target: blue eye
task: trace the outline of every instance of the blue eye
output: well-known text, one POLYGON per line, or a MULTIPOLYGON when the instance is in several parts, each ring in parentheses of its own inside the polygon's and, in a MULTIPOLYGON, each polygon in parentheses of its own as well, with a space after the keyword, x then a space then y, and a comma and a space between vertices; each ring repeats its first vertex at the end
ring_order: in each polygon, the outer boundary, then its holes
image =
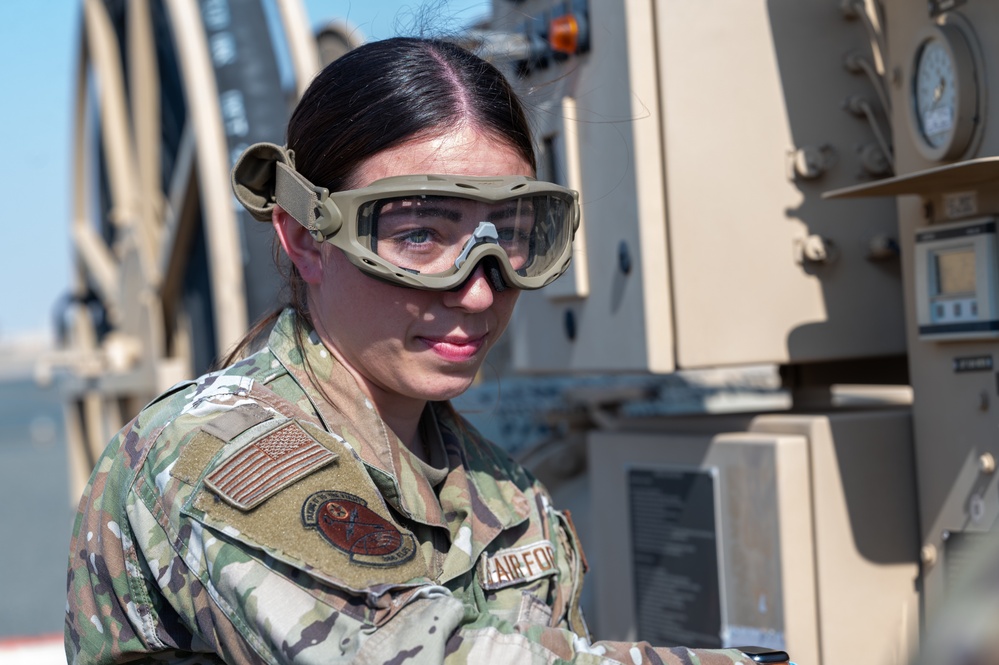
POLYGON ((427 229, 415 229, 403 235, 402 239, 406 242, 409 242, 419 244, 425 243, 430 240, 431 232, 427 229))

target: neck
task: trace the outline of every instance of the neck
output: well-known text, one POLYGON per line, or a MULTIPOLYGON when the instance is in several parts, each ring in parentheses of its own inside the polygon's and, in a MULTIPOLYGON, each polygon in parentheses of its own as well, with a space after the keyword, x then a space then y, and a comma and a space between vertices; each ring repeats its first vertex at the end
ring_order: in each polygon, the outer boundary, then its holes
MULTIPOLYGON (((386 424, 399 438, 406 447, 414 454, 425 461, 430 461, 426 459, 425 447, 421 436, 420 421, 426 405, 426 401, 409 399, 405 400, 393 399, 378 399, 378 395, 365 390, 365 392, 386 424)), ((364 389, 364 383, 359 381, 364 389)))
POLYGON ((414 398, 387 391, 367 379, 345 363, 348 370, 354 377, 362 391, 374 406, 378 414, 386 424, 412 452, 423 458, 423 447, 420 435, 420 421, 427 403, 425 399, 414 398))
POLYGON ((420 431, 420 422, 427 403, 425 399, 410 397, 386 390, 357 371, 343 358, 335 345, 327 342, 326 345, 341 364, 352 376, 360 389, 373 405, 378 414, 389 428, 413 454, 428 462, 420 431))
POLYGON ((426 399, 407 396, 385 389, 356 370, 347 360, 323 328, 313 320, 313 324, 326 349, 334 356, 353 378, 362 392, 374 406, 376 411, 383 421, 412 453, 429 462, 420 432, 420 422, 427 403, 426 399))

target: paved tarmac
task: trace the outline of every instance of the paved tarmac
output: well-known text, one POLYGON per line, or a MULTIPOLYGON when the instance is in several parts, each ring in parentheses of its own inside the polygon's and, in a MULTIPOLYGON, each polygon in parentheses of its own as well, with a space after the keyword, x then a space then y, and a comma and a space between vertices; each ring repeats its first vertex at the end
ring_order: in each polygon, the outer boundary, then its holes
POLYGON ((0 586, 4 591, 0 596, 0 640, 44 637, 62 633, 65 608, 66 571, 71 524, 75 511, 69 496, 65 439, 62 423, 62 408, 55 390, 42 390, 28 376, 0 379, 0 586))

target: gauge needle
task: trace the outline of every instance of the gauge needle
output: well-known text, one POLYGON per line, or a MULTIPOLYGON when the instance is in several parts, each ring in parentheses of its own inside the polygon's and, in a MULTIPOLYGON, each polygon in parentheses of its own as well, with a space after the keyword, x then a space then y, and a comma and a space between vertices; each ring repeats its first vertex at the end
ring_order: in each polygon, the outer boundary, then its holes
POLYGON ((934 98, 934 103, 938 103, 942 98, 946 84, 945 79, 941 78, 939 84, 934 89, 934 93, 933 100, 934 98))

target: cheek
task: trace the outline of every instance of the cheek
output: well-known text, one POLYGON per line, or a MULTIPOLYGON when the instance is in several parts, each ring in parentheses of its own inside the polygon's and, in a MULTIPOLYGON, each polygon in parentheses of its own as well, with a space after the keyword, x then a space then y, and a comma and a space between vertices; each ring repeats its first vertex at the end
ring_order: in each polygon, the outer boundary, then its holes
POLYGON ((327 332, 336 339, 347 337, 365 339, 370 342, 403 336, 408 325, 422 315, 425 309, 419 302, 419 293, 389 285, 364 274, 347 260, 339 250, 330 247, 330 251, 324 258, 323 278, 316 292, 314 315, 323 320, 327 332))
POLYGON ((499 332, 505 330, 511 318, 518 298, 521 292, 519 289, 508 289, 505 291, 495 294, 493 308, 497 321, 499 332))

